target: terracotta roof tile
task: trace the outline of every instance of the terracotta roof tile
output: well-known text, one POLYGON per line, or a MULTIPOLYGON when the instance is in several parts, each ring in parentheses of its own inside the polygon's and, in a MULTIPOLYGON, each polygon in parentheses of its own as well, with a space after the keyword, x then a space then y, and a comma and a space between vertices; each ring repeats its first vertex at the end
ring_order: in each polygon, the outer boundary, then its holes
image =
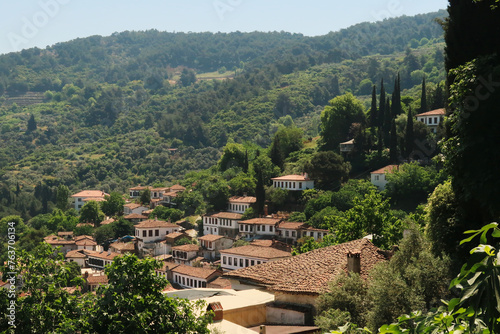
POLYGON ((132 210, 138 208, 142 206, 141 204, 133 203, 127 203, 129 204, 125 204, 124 207, 127 208, 131 209, 132 210))
POLYGON ((132 253, 135 249, 135 246, 133 242, 126 242, 128 243, 122 242, 114 242, 109 245, 109 247, 112 247, 117 250, 122 251, 132 251, 132 253))
POLYGON ((172 272, 198 278, 207 279, 211 276, 219 272, 216 271, 218 270, 202 268, 198 267, 194 267, 185 265, 180 265, 173 269, 172 268, 172 272))
POLYGON ((183 251, 189 252, 198 251, 200 250, 200 246, 199 245, 189 244, 185 244, 187 245, 176 246, 172 247, 172 250, 183 251))
POLYGON ((107 219, 101 222, 100 225, 107 225, 112 223, 116 221, 114 218, 111 218, 107 219))
POLYGON ((290 252, 285 251, 271 247, 265 247, 254 245, 244 245, 246 246, 237 247, 224 250, 220 250, 220 254, 238 255, 242 256, 259 258, 266 259, 271 259, 282 258, 291 256, 290 252))
POLYGON ((314 294, 318 294, 323 290, 328 288, 328 283, 334 279, 336 275, 347 270, 347 253, 359 253, 361 257, 361 277, 367 280, 369 271, 378 263, 387 259, 379 249, 366 239, 360 239, 346 243, 314 250, 300 255, 240 269, 224 274, 227 277, 237 279, 243 279, 267 286, 273 290, 293 293, 314 294))
POLYGON ((81 251, 82 250, 74 250, 67 252, 65 255, 66 258, 86 258, 86 254, 85 256, 81 251))
POLYGON ((88 250, 83 249, 85 250, 81 250, 82 252, 88 256, 91 256, 97 258, 108 260, 112 260, 116 257, 120 257, 123 256, 122 254, 111 252, 104 251, 100 252, 96 251, 88 250))
POLYGON ((389 165, 377 170, 376 170, 370 173, 373 174, 380 174, 393 173, 394 170, 398 170, 399 169, 399 165, 389 165))
POLYGON ((263 225, 275 225, 281 221, 283 219, 275 218, 254 218, 252 219, 240 221, 240 224, 263 225))
POLYGON ((280 229, 289 229, 298 230, 304 227, 305 223, 303 222, 280 222, 277 228, 280 229))
POLYGON ((173 185, 169 187, 171 192, 177 192, 186 190, 186 188, 178 184, 174 185, 173 185))
POLYGON ((91 285, 94 284, 106 284, 108 283, 108 279, 107 275, 89 275, 86 279, 87 283, 91 285))
POLYGON ((147 219, 148 217, 141 214, 134 213, 124 216, 124 219, 147 219))
POLYGON ((219 212, 207 216, 212 217, 226 219, 239 220, 242 218, 242 214, 238 213, 224 212, 219 212))
POLYGON ((211 242, 224 238, 224 236, 222 236, 209 234, 198 238, 198 240, 202 240, 211 242))
POLYGON ((229 198, 229 202, 240 203, 248 203, 253 204, 251 203, 256 203, 256 197, 250 196, 236 196, 229 198))
POLYGON ((225 278, 219 277, 218 278, 207 285, 207 288, 216 289, 230 289, 232 288, 230 280, 225 278))
POLYGON ((419 114, 416 115, 417 117, 422 116, 444 116, 445 114, 445 109, 443 108, 439 109, 438 109, 426 112, 419 114))
POLYGON ((77 193, 71 196, 71 197, 75 198, 76 197, 89 197, 102 198, 106 195, 109 195, 99 190, 86 190, 77 193))
POLYGON ((272 180, 285 181, 309 181, 310 179, 309 177, 302 175, 285 175, 287 176, 275 177, 277 178, 272 178, 272 180))
POLYGON ((136 230, 138 228, 178 228, 178 225, 164 221, 158 220, 154 220, 149 220, 143 221, 135 225, 136 230))

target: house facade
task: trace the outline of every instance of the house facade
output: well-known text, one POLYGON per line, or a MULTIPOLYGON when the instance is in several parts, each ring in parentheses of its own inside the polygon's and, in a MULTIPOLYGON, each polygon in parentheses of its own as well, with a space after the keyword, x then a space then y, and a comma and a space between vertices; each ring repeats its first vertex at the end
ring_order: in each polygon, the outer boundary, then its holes
POLYGON ((108 194, 102 191, 96 190, 85 190, 72 195, 71 197, 73 198, 74 202, 74 206, 75 210, 79 211, 84 204, 89 201, 104 201, 104 197, 108 195, 108 194))
POLYGON ((178 225, 169 222, 158 220, 147 220, 139 223, 135 226, 135 236, 141 239, 142 243, 150 243, 163 240, 167 234, 177 232, 181 229, 178 225))
POLYGON ((221 272, 213 269, 201 268, 183 265, 182 264, 172 269, 173 279, 173 283, 177 284, 184 288, 206 288, 209 283, 222 275, 221 272))
POLYGON ((308 189, 314 189, 314 180, 311 180, 308 176, 306 172, 302 175, 289 175, 273 178, 272 179, 274 188, 279 188, 284 190, 293 191, 300 191, 308 189))
POLYGON ((198 238, 199 243, 202 247, 203 253, 203 257, 208 260, 213 261, 220 258, 220 250, 228 249, 233 246, 234 240, 223 236, 217 235, 213 235, 209 234, 198 238))
POLYGON ((241 219, 242 215, 241 213, 225 212, 216 213, 203 216, 203 222, 204 234, 208 235, 209 234, 226 236, 230 238, 234 238, 238 235, 239 229, 239 222, 241 219))
POLYGON ((230 212, 243 214, 246 210, 256 203, 256 197, 250 196, 236 196, 229 198, 229 202, 227 211, 230 212))
POLYGON ((201 247, 197 245, 191 244, 185 244, 187 245, 176 246, 172 247, 172 257, 174 262, 178 264, 190 264, 195 261, 199 254, 201 250, 201 247))
POLYGON ((253 219, 245 220, 239 222, 239 235, 244 238, 248 239, 252 239, 257 236, 264 236, 271 237, 276 235, 276 231, 277 225, 283 220, 278 218, 255 218, 253 219))
POLYGON ((136 203, 128 203, 123 206, 123 211, 124 215, 126 215, 137 214, 142 215, 144 211, 148 210, 149 208, 136 203))
POLYGON ((232 248, 220 251, 221 255, 221 266, 224 272, 248 267, 280 259, 286 258, 291 256, 291 252, 281 250, 271 247, 265 247, 253 245, 246 245, 244 246, 232 248))
POLYGON ((387 183, 387 180, 386 175, 390 173, 392 173, 400 167, 397 165, 389 165, 387 166, 382 168, 371 172, 371 183, 377 187, 380 191, 384 190, 387 183))
POLYGON ((428 126, 431 132, 436 133, 437 133, 438 126, 443 122, 445 114, 445 108, 440 108, 442 109, 438 109, 426 112, 416 115, 417 121, 419 121, 423 123, 428 126))

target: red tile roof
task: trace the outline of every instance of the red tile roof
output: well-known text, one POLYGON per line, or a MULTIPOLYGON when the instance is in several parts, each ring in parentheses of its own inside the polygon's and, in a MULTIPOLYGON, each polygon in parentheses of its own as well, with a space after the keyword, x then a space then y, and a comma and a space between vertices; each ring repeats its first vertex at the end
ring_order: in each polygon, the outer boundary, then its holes
POLYGON ((123 256, 122 254, 111 252, 106 251, 98 252, 99 251, 85 250, 86 249, 80 251, 82 252, 88 256, 91 256, 97 258, 108 260, 112 260, 116 257, 120 257, 123 256))
POLYGON ((105 201, 104 197, 88 197, 83 199, 84 202, 91 202, 89 201, 101 202, 105 201))
POLYGON ((256 203, 256 197, 250 196, 236 196, 229 198, 229 202, 242 203, 248 203, 253 204, 251 203, 256 203))
POLYGON ((142 206, 141 204, 133 203, 130 203, 126 204, 123 206, 132 210, 138 208, 142 206))
POLYGON ((209 216, 209 217, 220 218, 224 219, 239 220, 242 218, 242 214, 238 213, 224 212, 221 212, 210 215, 209 216))
POLYGON ((186 188, 178 184, 170 186, 170 191, 175 192, 183 191, 187 189, 186 188))
POLYGON ((149 220, 143 221, 135 225, 136 230, 138 228, 178 228, 179 226, 175 224, 169 222, 158 220, 154 220, 153 219, 149 220))
POLYGON ((65 255, 66 258, 86 258, 86 254, 85 256, 81 251, 82 250, 74 250, 67 252, 65 255))
POLYGON ((285 175, 287 176, 275 177, 277 178, 272 178, 272 180, 285 181, 309 181, 310 179, 310 178, 304 175, 285 175))
POLYGON ((108 283, 108 279, 107 275, 89 275, 89 276, 85 278, 87 282, 89 285, 102 284, 106 284, 108 283))
POLYGON ((270 247, 274 248, 288 252, 291 252, 291 245, 288 244, 277 240, 269 240, 261 239, 259 240, 252 240, 250 244, 252 245, 264 247, 270 247))
POLYGON ((222 236, 209 234, 198 238, 198 240, 202 240, 211 242, 224 238, 224 236, 222 236))
POLYGON ((444 116, 445 114, 445 109, 443 108, 439 109, 438 109, 426 112, 419 114, 415 115, 418 117, 423 116, 444 116))
POLYGON ((73 240, 67 240, 64 238, 59 237, 54 235, 50 235, 46 237, 45 236, 44 241, 51 245, 70 245, 75 244, 75 241, 73 240))
POLYGON ((126 242, 128 243, 122 242, 114 242, 109 245, 109 247, 112 247, 117 250, 122 251, 129 251, 133 252, 135 250, 135 246, 133 242, 126 242))
POLYGON ((207 288, 216 289, 230 289, 232 288, 231 283, 229 279, 221 278, 223 277, 218 277, 218 278, 207 285, 207 288))
POLYGON ((347 271, 347 253, 359 253, 361 264, 361 277, 366 280, 370 271, 377 263, 387 260, 382 251, 365 238, 338 245, 318 249, 295 256, 237 270, 224 274, 224 276, 231 278, 248 280, 261 285, 267 286, 272 290, 292 293, 309 294, 318 294, 323 290, 328 288, 328 283, 334 279, 339 273, 347 271))
POLYGON ((147 219, 148 217, 141 214, 134 213, 124 216, 124 219, 147 219))
POLYGON ((263 225, 275 225, 281 221, 283 219, 271 218, 254 218, 252 219, 240 221, 240 224, 263 225))
POLYGON ((198 278, 207 279, 211 277, 213 275, 218 273, 218 271, 213 269, 209 269, 184 265, 180 265, 173 269, 172 268, 172 272, 179 274, 185 275, 198 278))
POLYGON ((289 229, 298 230, 304 227, 305 223, 303 222, 280 222, 277 228, 282 229, 289 229))
POLYGON ((75 198, 76 197, 89 197, 102 198, 106 195, 108 195, 108 194, 98 190, 86 190, 77 193, 71 196, 71 197, 75 198))
POLYGON ((143 190, 151 188, 147 186, 139 186, 141 185, 134 187, 128 189, 133 191, 135 190, 139 190, 137 191, 143 190))
POLYGON ((198 251, 200 250, 200 246, 199 245, 189 244, 185 244, 187 245, 176 246, 172 247, 172 250, 182 251, 189 252, 198 251))
POLYGON ((270 259, 282 258, 291 256, 290 252, 285 251, 271 247, 265 247, 254 245, 244 245, 246 246, 237 247, 224 250, 220 250, 220 254, 238 255, 247 257, 251 257, 265 259, 269 260, 270 259))
POLYGON ((388 166, 381 168, 370 173, 375 174, 380 174, 393 173, 394 171, 399 169, 399 165, 388 165, 388 166))
POLYGON ((100 223, 100 225, 107 225, 112 223, 116 221, 114 218, 110 218, 106 220, 105 220, 100 223))

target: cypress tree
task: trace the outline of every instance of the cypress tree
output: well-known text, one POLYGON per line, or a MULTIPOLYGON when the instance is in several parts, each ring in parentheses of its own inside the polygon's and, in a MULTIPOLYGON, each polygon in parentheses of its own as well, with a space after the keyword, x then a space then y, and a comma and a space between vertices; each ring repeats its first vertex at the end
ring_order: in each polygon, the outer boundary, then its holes
POLYGON ((245 150, 245 155, 244 159, 243 172, 246 173, 248 172, 249 163, 248 158, 248 150, 245 150))
POLYGON ((393 118, 391 112, 391 106, 390 97, 387 96, 386 101, 385 111, 384 120, 384 129, 383 133, 384 139, 384 145, 389 148, 390 142, 390 138, 391 122, 393 118))
POLYGON ((389 145, 390 153, 390 159, 391 163, 397 163, 398 161, 398 157, 397 138, 397 134, 395 122, 395 119, 392 119, 391 125, 390 138, 390 147, 389 145))
POLYGON ((392 110, 391 108, 392 114, 392 118, 394 118, 400 114, 401 114, 402 110, 401 104, 400 83, 400 76, 398 72, 398 76, 395 80, 394 91, 392 95, 392 110))
POLYGON ((37 128, 37 124, 36 122, 33 114, 31 114, 30 119, 28 121, 27 126, 27 130, 28 132, 32 132, 36 130, 37 128))
POLYGON ((376 128, 377 124, 377 112, 378 114, 377 106, 376 87, 377 86, 373 85, 372 92, 372 99, 370 113, 370 122, 369 127, 371 127, 373 132, 376 128))
POLYGON ((377 120, 378 130, 378 148, 379 152, 381 151, 384 146, 384 141, 383 141, 385 113, 386 107, 386 100, 384 82, 382 77, 381 82, 380 96, 379 105, 378 116, 377 120))
POLYGON ((429 111, 428 108, 427 101, 426 88, 426 84, 425 75, 423 78, 422 85, 421 100, 421 104, 420 113, 423 113, 429 111))
POLYGON ((443 88, 442 88, 441 84, 438 84, 435 91, 434 92, 431 106, 431 110, 439 109, 440 108, 444 108, 445 105, 443 88))
POLYGON ((405 149, 406 157, 408 157, 409 158, 413 150, 415 137, 414 139, 413 118, 413 114, 410 106, 408 111, 408 115, 407 120, 405 138, 405 149))

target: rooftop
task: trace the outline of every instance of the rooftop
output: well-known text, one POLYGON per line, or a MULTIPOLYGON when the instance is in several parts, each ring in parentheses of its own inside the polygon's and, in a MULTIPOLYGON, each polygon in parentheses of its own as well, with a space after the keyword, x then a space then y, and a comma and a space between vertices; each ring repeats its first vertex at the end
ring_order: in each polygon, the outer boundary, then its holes
POLYGON ((322 291, 328 288, 328 283, 334 279, 339 273, 347 271, 347 253, 359 253, 361 262, 361 277, 367 280, 369 271, 378 263, 387 259, 381 250, 375 246, 367 239, 360 239, 353 241, 338 245, 318 249, 292 257, 236 270, 223 275, 229 278, 246 280, 269 287, 272 290, 285 292, 305 294, 318 294, 322 291))
POLYGON ((176 246, 172 247, 172 250, 182 251, 191 252, 195 251, 199 251, 200 247, 199 245, 189 244, 185 244, 187 245, 176 246))
POLYGON ((278 226, 277 228, 286 229, 290 229, 297 230, 302 228, 306 224, 303 222, 281 222, 278 226))
POLYGON ((136 230, 138 228, 178 228, 179 226, 175 224, 169 222, 153 219, 155 220, 151 219, 150 220, 146 220, 141 222, 136 225, 135 226, 136 230))
POLYGON ((87 250, 83 249, 85 250, 81 250, 85 255, 106 260, 112 260, 116 257, 120 257, 123 255, 121 254, 112 252, 108 251, 109 252, 103 251, 99 252, 97 251, 87 250))
POLYGON ((230 198, 229 197, 229 202, 242 203, 248 203, 253 204, 251 203, 256 203, 256 197, 250 196, 234 196, 230 198))
POLYGON ((388 166, 381 168, 370 173, 375 174, 380 174, 393 173, 394 171, 399 169, 399 165, 388 165, 388 166))
POLYGON ((147 219, 148 217, 141 214, 134 213, 124 216, 124 219, 147 219))
POLYGON ((175 192, 182 191, 186 190, 186 188, 178 184, 170 186, 170 191, 175 192))
POLYGON ((176 267, 172 269, 172 272, 179 274, 205 279, 207 279, 214 274, 217 273, 217 270, 190 266, 181 264, 176 267))
POLYGON ((311 179, 306 175, 285 175, 287 176, 275 177, 277 178, 272 178, 272 180, 283 181, 308 181, 311 179))
POLYGON ((108 246, 120 251, 132 251, 132 253, 135 249, 135 247, 134 242, 126 242, 128 243, 122 242, 115 242, 111 244, 108 246))
POLYGON ((71 197, 75 198, 76 197, 91 197, 102 198, 106 195, 109 195, 99 190, 86 190, 77 193, 71 196, 71 197))
POLYGON ((126 204, 123 206, 132 210, 138 208, 142 206, 141 204, 133 203, 130 203, 126 204))
POLYGON ((224 236, 222 236, 209 234, 198 238, 198 240, 202 240, 211 242, 224 238, 224 236))
POLYGON ((235 220, 239 220, 242 218, 242 214, 238 213, 224 212, 219 212, 208 216, 216 218, 229 219, 235 220))
POLYGON ((66 258, 86 258, 86 254, 85 256, 80 250, 74 250, 67 252, 65 255, 66 258))
POLYGON ((112 223, 116 221, 114 218, 111 218, 107 219, 101 222, 100 225, 107 225, 112 223))
POLYGON ((267 259, 267 260, 271 259, 282 258, 291 256, 290 252, 285 251, 271 247, 258 246, 254 244, 255 245, 247 245, 239 247, 232 248, 224 250, 220 250, 220 253, 223 254, 237 255, 256 258, 267 259))
POLYGON ((445 114, 445 109, 443 108, 439 108, 441 109, 438 109, 426 112, 419 114, 415 115, 418 117, 425 116, 444 116, 445 114))
POLYGON ((254 219, 245 220, 240 222, 240 224, 263 225, 275 225, 281 221, 283 219, 275 218, 252 218, 254 219))

